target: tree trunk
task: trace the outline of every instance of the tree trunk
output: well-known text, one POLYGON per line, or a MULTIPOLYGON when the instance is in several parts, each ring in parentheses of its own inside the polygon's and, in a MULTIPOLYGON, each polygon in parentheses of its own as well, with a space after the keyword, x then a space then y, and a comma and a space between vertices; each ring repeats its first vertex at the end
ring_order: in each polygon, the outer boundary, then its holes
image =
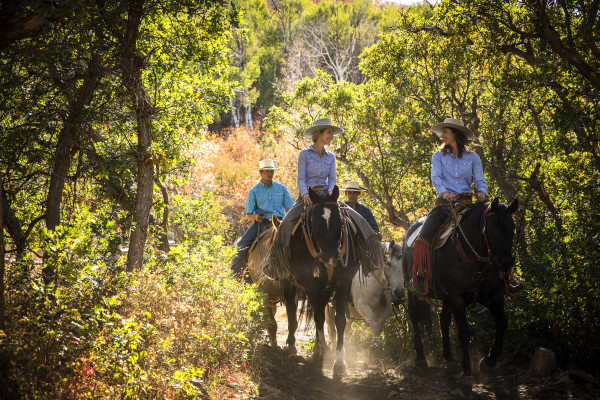
POLYGON ((137 123, 137 163, 138 167, 137 184, 137 189, 133 219, 134 224, 130 239, 126 271, 131 272, 142 267, 144 250, 147 237, 150 211, 152 204, 154 169, 154 160, 151 149, 152 141, 152 125, 151 121, 154 110, 147 96, 142 79, 142 68, 145 62, 144 57, 136 53, 135 49, 143 13, 144 0, 136 0, 131 3, 128 10, 128 19, 122 43, 122 76, 123 82, 129 93, 135 110, 137 123))
POLYGON ((245 116, 246 128, 251 132, 253 132, 254 131, 253 127, 252 114, 252 107, 249 103, 245 108, 245 116))
POLYGON ((167 253, 170 251, 168 231, 169 207, 169 198, 167 188, 160 182, 159 177, 159 172, 157 167, 157 169, 155 180, 156 184, 159 188, 163 197, 164 205, 162 223, 161 221, 160 225, 162 229, 159 236, 160 240, 159 245, 159 249, 167 253))
MULTIPOLYGON (((79 89, 76 101, 71 110, 58 138, 57 145, 47 198, 46 215, 46 226, 49 231, 53 231, 60 223, 63 192, 66 180, 72 161, 73 149, 76 145, 79 131, 81 124, 82 114, 84 110, 91 102, 100 78, 100 66, 99 57, 94 54, 88 68, 88 73, 79 89)), ((52 281, 54 277, 54 272, 52 267, 47 265, 44 259, 43 277, 46 284, 52 281)))
POLYGON ((5 310, 4 294, 5 288, 4 282, 5 270, 5 253, 4 232, 3 209, 3 196, 4 198, 3 185, 4 181, 3 176, 0 176, 0 331, 5 331, 5 318, 4 320, 5 310))
POLYGON ((233 98, 230 98, 231 114, 232 112, 231 119, 231 123, 229 123, 237 128, 239 128, 240 125, 239 120, 238 109, 233 98))
POLYGON ((15 215, 14 211, 11 207, 5 192, 3 191, 1 202, 3 224, 8 232, 16 248, 16 253, 15 257, 18 261, 25 253, 27 241, 27 237, 24 233, 21 225, 21 221, 15 215))

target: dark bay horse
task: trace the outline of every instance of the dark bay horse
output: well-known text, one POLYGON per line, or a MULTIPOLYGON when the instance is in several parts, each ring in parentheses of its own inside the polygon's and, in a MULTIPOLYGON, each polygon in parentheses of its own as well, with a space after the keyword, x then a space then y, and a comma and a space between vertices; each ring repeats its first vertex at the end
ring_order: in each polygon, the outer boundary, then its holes
MULTIPOLYGON (((316 192, 309 188, 309 195, 313 205, 305 210, 305 214, 301 218, 302 222, 292 236, 290 244, 290 265, 277 271, 265 270, 267 274, 278 280, 287 280, 305 292, 313 315, 316 331, 316 338, 313 350, 313 359, 321 368, 324 355, 327 349, 324 332, 325 308, 332 295, 336 309, 335 322, 337 334, 336 359, 334 363, 334 377, 346 373, 346 364, 344 358, 344 335, 346 320, 345 314, 353 278, 361 262, 368 270, 382 259, 381 250, 374 232, 372 237, 364 238, 357 232, 354 224, 349 216, 351 212, 337 202, 340 191, 336 185, 330 195, 326 191, 316 192)), ((293 332, 289 337, 293 339, 293 332)), ((296 294, 291 291, 290 295, 296 294)))
MULTIPOLYGON (((462 351, 462 368, 465 376, 471 375, 471 368, 468 347, 470 336, 465 310, 468 305, 478 302, 487 308, 495 320, 495 336, 488 355, 481 360, 480 365, 483 370, 494 367, 502 351, 502 339, 507 326, 507 320, 504 310, 504 302, 505 288, 509 290, 508 271, 513 267, 512 244, 515 226, 512 216, 519 204, 516 199, 507 207, 496 198, 492 203, 476 203, 460 222, 463 234, 457 229, 454 238, 447 241, 444 246, 437 250, 432 258, 432 271, 433 277, 429 297, 443 301, 440 315, 440 322, 443 344, 443 355, 449 367, 454 363, 449 336, 449 327, 453 315, 455 320, 462 351)), ((424 354, 419 322, 427 321, 429 314, 429 307, 414 294, 410 293, 408 297, 408 309, 414 332, 414 344, 417 355, 416 362, 418 366, 427 366, 424 354)), ((418 222, 410 227, 406 233, 403 251, 403 265, 405 276, 411 276, 413 249, 408 247, 408 240, 422 223, 418 222)))

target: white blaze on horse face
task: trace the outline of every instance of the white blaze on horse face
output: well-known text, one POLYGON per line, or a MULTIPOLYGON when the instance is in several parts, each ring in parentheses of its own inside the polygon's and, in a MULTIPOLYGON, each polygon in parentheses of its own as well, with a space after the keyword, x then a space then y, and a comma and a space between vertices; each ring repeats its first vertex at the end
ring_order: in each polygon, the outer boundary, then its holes
POLYGON ((323 218, 324 218, 326 222, 327 230, 329 230, 329 222, 331 215, 331 210, 328 208, 324 208, 323 211, 323 218))

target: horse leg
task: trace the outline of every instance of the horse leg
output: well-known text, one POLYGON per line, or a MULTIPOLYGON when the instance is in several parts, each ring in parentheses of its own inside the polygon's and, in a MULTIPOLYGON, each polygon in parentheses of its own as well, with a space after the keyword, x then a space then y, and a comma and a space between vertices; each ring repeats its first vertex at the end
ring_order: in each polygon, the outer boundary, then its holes
MULTIPOLYGON (((327 346, 324 333, 325 311, 325 305, 327 301, 327 298, 317 294, 314 298, 318 301, 312 302, 316 333, 316 337, 313 354, 313 359, 319 368, 321 369, 323 357, 327 350, 327 346)), ((338 336, 339 338, 339 331, 338 336)))
POLYGON ((449 303, 444 300, 442 309, 439 316, 440 320, 440 324, 442 337, 443 347, 443 356, 446 361, 446 368, 449 373, 457 373, 460 367, 459 366, 454 359, 451 347, 449 332, 451 322, 452 314, 449 303))
POLYGON ((345 374, 347 370, 347 366, 345 360, 344 337, 346 326, 346 308, 348 304, 347 298, 348 298, 347 292, 336 296, 335 297, 335 306, 336 310, 335 319, 335 323, 337 331, 336 359, 334 363, 333 372, 333 376, 340 376, 345 374))
POLYGON ((446 362, 455 362, 452 352, 449 335, 449 329, 451 322, 452 314, 448 302, 444 300, 442 309, 439 316, 440 320, 440 324, 443 344, 443 356, 446 362))
POLYGON ((508 325, 508 322, 504 310, 504 297, 502 294, 497 300, 493 301, 491 305, 488 308, 495 320, 495 336, 488 355, 481 360, 480 365, 480 369, 483 373, 488 369, 494 367, 502 352, 502 345, 503 337, 508 325))
POLYGON ((413 343, 415 348, 416 354, 416 358, 415 363, 418 368, 428 368, 424 353, 424 349, 421 337, 420 323, 421 317, 419 310, 423 308, 419 306, 418 301, 413 294, 409 295, 408 304, 409 317, 412 324, 413 330, 413 343))
POLYGON ((295 332, 297 328, 297 316, 296 287, 291 285, 289 285, 284 288, 284 293, 286 309, 288 324, 288 336, 286 342, 286 352, 293 355, 298 354, 295 345, 295 332))
POLYGON ((381 333, 381 329, 383 324, 380 324, 380 320, 376 316, 372 306, 368 302, 365 298, 361 298, 355 301, 356 308, 359 314, 367 321, 373 332, 377 337, 381 333))
POLYGON ((328 328, 328 336, 329 342, 332 347, 335 346, 336 335, 335 318, 335 308, 331 304, 327 304, 325 314, 326 323, 328 328))
POLYGON ((277 301, 270 298, 266 298, 266 304, 265 304, 268 310, 269 314, 269 320, 267 326, 267 330, 269 337, 269 342, 272 347, 277 347, 277 323, 275 317, 277 306, 277 301))
POLYGON ((465 306, 463 302, 455 302, 453 305, 453 313, 457 327, 459 341, 461 345, 462 353, 462 360, 461 365, 465 376, 471 375, 471 370, 468 346, 470 338, 468 323, 466 317, 465 306))

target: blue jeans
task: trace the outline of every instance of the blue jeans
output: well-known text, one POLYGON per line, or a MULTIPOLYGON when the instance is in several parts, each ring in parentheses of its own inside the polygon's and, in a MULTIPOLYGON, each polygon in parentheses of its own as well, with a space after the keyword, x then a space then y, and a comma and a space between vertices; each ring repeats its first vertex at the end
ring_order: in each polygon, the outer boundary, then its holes
POLYGON ((236 244, 237 252, 232 261, 231 270, 233 274, 239 273, 249 248, 252 244, 260 232, 262 232, 265 228, 270 227, 272 223, 271 220, 264 220, 260 223, 256 222, 253 223, 239 240, 236 244))

